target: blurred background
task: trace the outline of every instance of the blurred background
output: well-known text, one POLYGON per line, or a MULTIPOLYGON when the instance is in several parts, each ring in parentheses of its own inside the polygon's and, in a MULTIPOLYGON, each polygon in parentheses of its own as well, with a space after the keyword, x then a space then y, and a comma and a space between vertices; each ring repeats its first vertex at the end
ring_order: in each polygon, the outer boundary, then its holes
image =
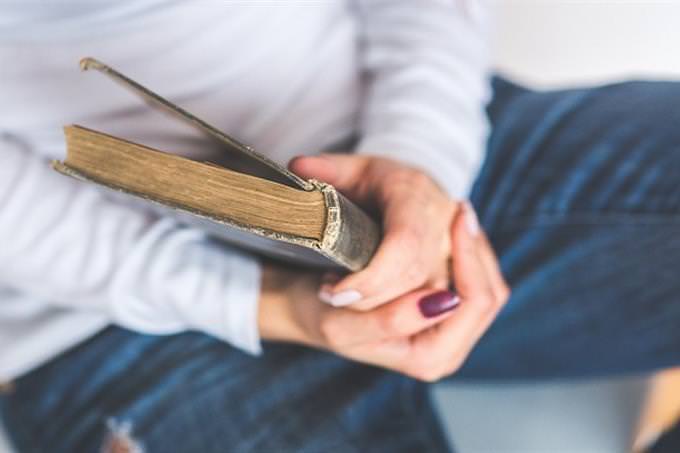
POLYGON ((594 83, 633 78, 667 78, 680 79, 680 1, 676 0, 496 0, 498 15, 494 53, 497 68, 502 71, 534 86, 549 87, 594 83))
MULTIPOLYGON (((640 376, 614 380, 508 385, 457 384, 436 387, 434 394, 446 425, 460 453, 617 453, 631 451, 635 442, 639 447, 650 441, 677 416, 680 408, 680 372, 669 371, 652 376, 640 376)), ((497 32, 494 43, 494 56, 497 68, 508 76, 535 87, 556 87, 587 84, 633 78, 680 79, 680 0, 498 0, 497 32)), ((11 452, 0 431, 0 453, 11 452)))
MULTIPOLYGON (((611 380, 494 385, 469 383, 437 386, 434 395, 451 439, 459 453, 617 453, 640 451, 666 427, 674 422, 680 413, 680 371, 668 371, 654 376, 640 376, 611 380)), ((599 83, 628 79, 680 79, 680 0, 496 0, 498 12, 494 45, 495 64, 500 72, 532 87, 552 88, 599 83)))

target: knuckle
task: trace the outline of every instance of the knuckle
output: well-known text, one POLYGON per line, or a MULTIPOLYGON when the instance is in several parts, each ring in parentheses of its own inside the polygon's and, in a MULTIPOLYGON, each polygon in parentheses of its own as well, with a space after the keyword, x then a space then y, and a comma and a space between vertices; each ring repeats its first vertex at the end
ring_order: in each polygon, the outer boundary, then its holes
POLYGON ((457 243, 457 246, 464 255, 468 256, 472 256, 477 254, 476 244, 472 241, 463 241, 457 243))
POLYGON ((392 194, 405 194, 426 200, 423 196, 427 194, 431 195, 437 188, 437 192, 441 192, 432 178, 426 173, 415 168, 401 166, 400 168, 392 170, 386 180, 386 185, 392 194))
POLYGON ((399 334, 401 329, 400 321, 400 317, 396 310, 386 310, 382 312, 378 318, 379 327, 382 333, 387 336, 395 336, 399 334))
POLYGON ((391 170, 387 178, 387 181, 391 187, 398 188, 407 188, 412 187, 414 183, 420 182, 420 176, 421 172, 413 168, 405 166, 400 166, 391 170))
POLYGON ((417 248, 421 240, 422 235, 418 232, 414 226, 404 226, 394 231, 391 239, 394 247, 398 249, 401 252, 407 251, 412 254, 417 248))
POLYGON ((438 381, 440 377, 439 376, 439 375, 428 370, 429 371, 426 371, 420 372, 416 378, 424 382, 430 383, 434 383, 438 381))
POLYGON ((495 297, 491 295, 484 295, 478 299, 478 305, 480 310, 484 316, 489 316, 496 312, 498 308, 495 297))
POLYGON ((405 374, 415 379, 426 382, 432 382, 436 377, 433 368, 425 363, 425 361, 417 357, 413 357, 410 361, 406 363, 402 371, 405 374))
POLYGON ((442 365, 442 364, 420 371, 418 379, 428 382, 433 383, 441 380, 454 374, 460 367, 460 363, 456 360, 454 362, 442 365))
POLYGON ((430 177, 425 173, 419 170, 411 169, 409 176, 409 182, 412 187, 420 189, 432 186, 432 181, 430 177))
POLYGON ((418 287, 425 283, 428 279, 428 273, 425 267, 426 266, 418 261, 421 261, 417 259, 405 269, 404 279, 403 283, 408 285, 409 287, 414 288, 418 287))
POLYGON ((441 378, 448 377, 456 373, 462 366, 465 360, 465 355, 461 354, 456 354, 446 362, 441 370, 441 378))
POLYGON ((408 227, 404 227, 393 232, 388 240, 388 246, 392 249, 390 255, 393 259, 393 264, 395 271, 394 278, 398 278, 399 286, 406 286, 412 288, 420 285, 426 282, 428 278, 428 271, 430 267, 430 263, 423 255, 421 243, 423 241, 422 235, 413 228, 408 227))
POLYGON ((509 300, 512 292, 508 285, 504 284, 501 288, 500 291, 500 295, 499 306, 501 307, 505 305, 509 300))
POLYGON ((457 372, 463 365, 467 356, 463 354, 455 354, 449 361, 444 371, 444 376, 449 376, 457 372))
POLYGON ((429 355, 420 358, 419 360, 414 360, 411 365, 412 369, 411 375, 415 377, 416 379, 427 382, 435 382, 442 378, 442 371, 441 360, 437 357, 433 355, 429 355))
POLYGON ((505 301, 509 300, 512 294, 512 288, 506 283, 503 284, 503 289, 504 293, 503 294, 505 301))
POLYGON ((442 379, 446 374, 441 369, 437 368, 433 368, 429 369, 422 370, 419 374, 418 379, 430 383, 434 383, 442 379))
POLYGON ((459 351, 453 351, 451 355, 447 357, 437 356, 433 355, 420 358, 420 360, 414 360, 411 365, 411 368, 407 374, 419 380, 432 383, 455 374, 462 366, 467 356, 459 351))

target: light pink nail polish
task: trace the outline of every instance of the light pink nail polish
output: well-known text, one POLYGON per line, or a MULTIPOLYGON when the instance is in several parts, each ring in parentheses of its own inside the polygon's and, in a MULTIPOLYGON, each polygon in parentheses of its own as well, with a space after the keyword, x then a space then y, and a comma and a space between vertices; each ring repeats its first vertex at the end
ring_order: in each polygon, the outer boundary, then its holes
POLYGON ((326 290, 322 289, 318 292, 318 299, 327 304, 332 305, 332 293, 326 290))
POLYGON ((466 201, 465 204, 464 220, 466 224, 467 229, 470 235, 474 237, 478 235, 480 231, 480 227, 478 218, 473 206, 469 201, 466 201))
POLYGON ((335 307, 343 307, 360 301, 363 297, 358 291, 354 290, 346 290, 333 294, 329 291, 322 288, 318 294, 319 299, 335 307))

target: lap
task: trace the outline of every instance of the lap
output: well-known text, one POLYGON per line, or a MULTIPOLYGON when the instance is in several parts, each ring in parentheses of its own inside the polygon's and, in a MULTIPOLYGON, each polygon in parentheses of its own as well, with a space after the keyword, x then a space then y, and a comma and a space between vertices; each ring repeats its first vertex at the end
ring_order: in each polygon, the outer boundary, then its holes
POLYGON ((473 190, 472 200, 495 247, 514 293, 506 308, 471 356, 460 375, 481 378, 523 378, 560 377, 638 372, 680 363, 680 306, 678 296, 680 289, 680 132, 680 83, 652 82, 631 82, 596 88, 534 93, 497 79, 495 98, 489 108, 493 128, 487 159, 473 190))
POLYGON ((487 158, 473 190, 473 196, 485 216, 485 220, 492 226, 522 217, 563 214, 591 214, 597 216, 605 214, 639 213, 680 215, 680 128, 680 82, 628 82, 592 88, 542 92, 527 90, 497 78, 494 84, 496 95, 488 109, 492 127, 487 158))
POLYGON ((129 427, 131 437, 148 451, 199 452, 291 452, 448 451, 422 385, 406 378, 377 369, 354 364, 328 354, 288 345, 266 345, 263 358, 250 357, 210 337, 196 333, 162 337, 147 336, 112 327, 47 365, 18 380, 13 394, 5 398, 3 412, 8 428, 23 451, 99 451, 112 430, 129 427))

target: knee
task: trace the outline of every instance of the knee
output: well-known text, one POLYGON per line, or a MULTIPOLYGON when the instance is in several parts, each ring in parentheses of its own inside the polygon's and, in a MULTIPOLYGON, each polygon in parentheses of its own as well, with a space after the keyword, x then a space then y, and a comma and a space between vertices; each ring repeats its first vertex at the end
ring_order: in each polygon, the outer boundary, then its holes
POLYGON ((657 152, 671 149, 680 145, 680 82, 656 82, 632 81, 607 86, 596 90, 595 98, 594 109, 602 109, 598 116, 603 119, 607 119, 610 125, 620 130, 623 136, 627 130, 634 141, 640 143, 647 142, 651 144, 656 144, 657 152))
POLYGON ((573 168, 558 179, 560 189, 557 204, 602 210, 664 213, 676 209, 680 195, 677 184, 680 173, 680 82, 651 82, 633 81, 592 89, 582 98, 583 102, 575 115, 566 121, 569 126, 558 131, 562 136, 563 142, 572 145, 568 155, 579 157, 572 162, 573 168))

